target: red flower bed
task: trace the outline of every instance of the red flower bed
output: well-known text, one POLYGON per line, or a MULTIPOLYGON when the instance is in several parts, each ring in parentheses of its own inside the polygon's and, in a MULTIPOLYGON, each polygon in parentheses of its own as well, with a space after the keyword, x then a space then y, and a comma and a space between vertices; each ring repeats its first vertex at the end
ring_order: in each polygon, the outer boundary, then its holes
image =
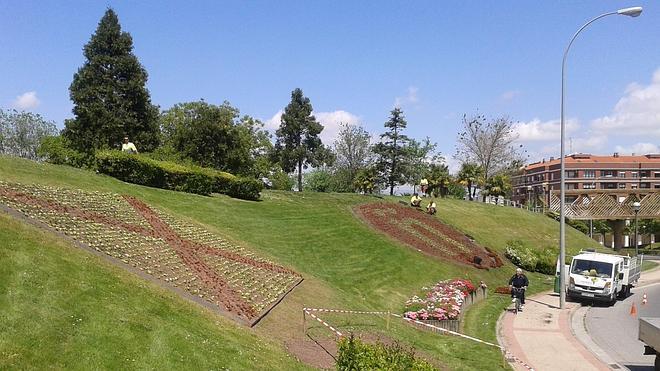
POLYGON ((381 202, 358 205, 355 209, 355 213, 376 229, 415 249, 423 252, 429 255, 443 259, 448 259, 458 263, 468 264, 481 269, 493 268, 502 266, 502 261, 497 254, 485 247, 479 245, 459 231, 445 224, 435 217, 426 214, 410 207, 388 202, 381 202))

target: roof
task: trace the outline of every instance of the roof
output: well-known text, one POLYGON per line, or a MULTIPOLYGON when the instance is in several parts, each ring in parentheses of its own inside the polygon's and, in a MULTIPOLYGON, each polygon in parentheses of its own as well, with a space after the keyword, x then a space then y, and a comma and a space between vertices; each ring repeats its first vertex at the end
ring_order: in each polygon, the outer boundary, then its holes
MULTIPOLYGON (((660 154, 652 154, 628 156, 611 155, 607 156, 601 155, 579 154, 573 154, 565 157, 565 164, 577 164, 581 163, 586 164, 594 164, 598 163, 603 164, 613 164, 636 163, 656 163, 660 166, 660 154)), ((556 165, 560 164, 560 159, 558 158, 549 161, 533 163, 525 167, 526 171, 537 169, 541 167, 556 165)))
POLYGON ((613 264, 619 262, 624 256, 609 254, 601 253, 585 252, 587 253, 582 253, 575 256, 574 255, 574 259, 588 260, 599 261, 605 262, 613 264))

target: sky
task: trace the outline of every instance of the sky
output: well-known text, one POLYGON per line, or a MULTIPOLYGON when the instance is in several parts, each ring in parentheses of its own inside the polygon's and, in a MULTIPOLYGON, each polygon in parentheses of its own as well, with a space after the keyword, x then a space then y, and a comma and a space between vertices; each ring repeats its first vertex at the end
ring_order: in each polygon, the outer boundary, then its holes
POLYGON ((68 89, 74 73, 84 62, 82 51, 108 6, 116 10, 123 30, 132 34, 135 54, 149 74, 148 87, 153 102, 164 111, 176 103, 199 100, 215 103, 228 101, 243 113, 261 119, 273 132, 279 124, 279 114, 288 103, 292 89, 301 88, 313 104, 315 116, 324 126, 323 143, 332 144, 341 122, 361 124, 377 138, 393 107, 401 106, 408 123, 406 134, 417 139, 432 138, 454 172, 459 164, 453 157, 463 115, 481 114, 491 118, 506 116, 513 120, 519 142, 527 150, 528 162, 559 156, 559 124, 562 52, 580 25, 600 14, 631 6, 644 6, 641 17, 610 16, 593 23, 575 41, 568 56, 566 86, 567 152, 639 154, 660 151, 660 3, 656 1, 414 1, 105 1, 0 1, 0 108, 36 111, 62 128, 65 119, 72 117, 68 89))

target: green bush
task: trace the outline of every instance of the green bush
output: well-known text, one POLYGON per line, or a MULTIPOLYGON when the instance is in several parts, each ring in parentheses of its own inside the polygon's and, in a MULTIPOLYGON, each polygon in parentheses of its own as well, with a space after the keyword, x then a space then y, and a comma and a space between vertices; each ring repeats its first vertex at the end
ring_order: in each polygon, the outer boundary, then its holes
POLYGON ((551 275, 555 274, 556 266, 556 261, 558 253, 554 248, 547 247, 542 249, 538 249, 525 245, 525 243, 519 240, 508 241, 505 251, 505 256, 515 265, 527 271, 534 272, 538 272, 551 275))
POLYGON ((148 186, 203 195, 210 195, 216 183, 216 179, 206 170, 187 167, 172 162, 158 161, 144 156, 115 151, 101 151, 96 154, 97 163, 99 172, 106 174, 127 182, 148 186))
POLYGON ((277 190, 291 191, 295 183, 293 179, 285 172, 280 169, 276 170, 269 178, 271 184, 271 188, 277 190))
POLYGON ((263 182, 255 179, 249 178, 238 178, 231 182, 227 194, 231 197, 238 198, 248 200, 259 200, 261 190, 263 190, 264 186, 263 182))
POLYGON ((336 365, 338 370, 346 371, 369 370, 412 370, 416 371, 431 370, 437 370, 432 365, 425 361, 415 357, 414 351, 405 349, 398 343, 391 345, 385 345, 381 343, 377 343, 373 345, 367 344, 356 338, 352 334, 347 338, 340 339, 336 365))
POLYGON ((316 192, 329 192, 333 186, 333 176, 329 171, 320 169, 316 169, 304 175, 304 190, 310 190, 316 192))
POLYGON ((37 155, 41 158, 50 163, 61 165, 66 165, 81 168, 95 168, 95 159, 93 156, 79 152, 71 148, 67 140, 61 136, 51 136, 43 139, 40 144, 37 150, 37 155))

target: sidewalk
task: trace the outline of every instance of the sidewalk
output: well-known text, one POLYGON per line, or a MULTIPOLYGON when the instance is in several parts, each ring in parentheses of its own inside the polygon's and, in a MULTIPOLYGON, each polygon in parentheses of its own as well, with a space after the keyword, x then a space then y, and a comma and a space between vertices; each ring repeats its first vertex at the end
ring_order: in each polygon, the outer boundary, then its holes
MULTIPOLYGON (((564 370, 569 371, 586 370, 611 370, 605 364, 600 361, 573 336, 569 321, 571 312, 580 307, 579 303, 567 302, 564 310, 559 309, 559 298, 557 294, 546 292, 527 298, 524 311, 516 315, 511 312, 506 312, 498 322, 498 341, 509 353, 535 370, 564 370)), ((511 362, 511 366, 516 370, 530 370, 520 362, 511 362)))
MULTIPOLYGON (((511 356, 510 363, 514 370, 528 370, 532 368, 537 371, 550 370, 611 370, 606 363, 600 360, 576 338, 571 329, 571 315, 580 308, 580 304, 575 302, 566 302, 565 309, 559 310, 559 295, 551 292, 545 292, 526 299, 526 304, 523 312, 516 314, 505 312, 498 322, 497 334, 499 342, 511 356)), ((657 268, 643 273, 638 286, 643 286, 660 281, 660 269, 657 268)))

